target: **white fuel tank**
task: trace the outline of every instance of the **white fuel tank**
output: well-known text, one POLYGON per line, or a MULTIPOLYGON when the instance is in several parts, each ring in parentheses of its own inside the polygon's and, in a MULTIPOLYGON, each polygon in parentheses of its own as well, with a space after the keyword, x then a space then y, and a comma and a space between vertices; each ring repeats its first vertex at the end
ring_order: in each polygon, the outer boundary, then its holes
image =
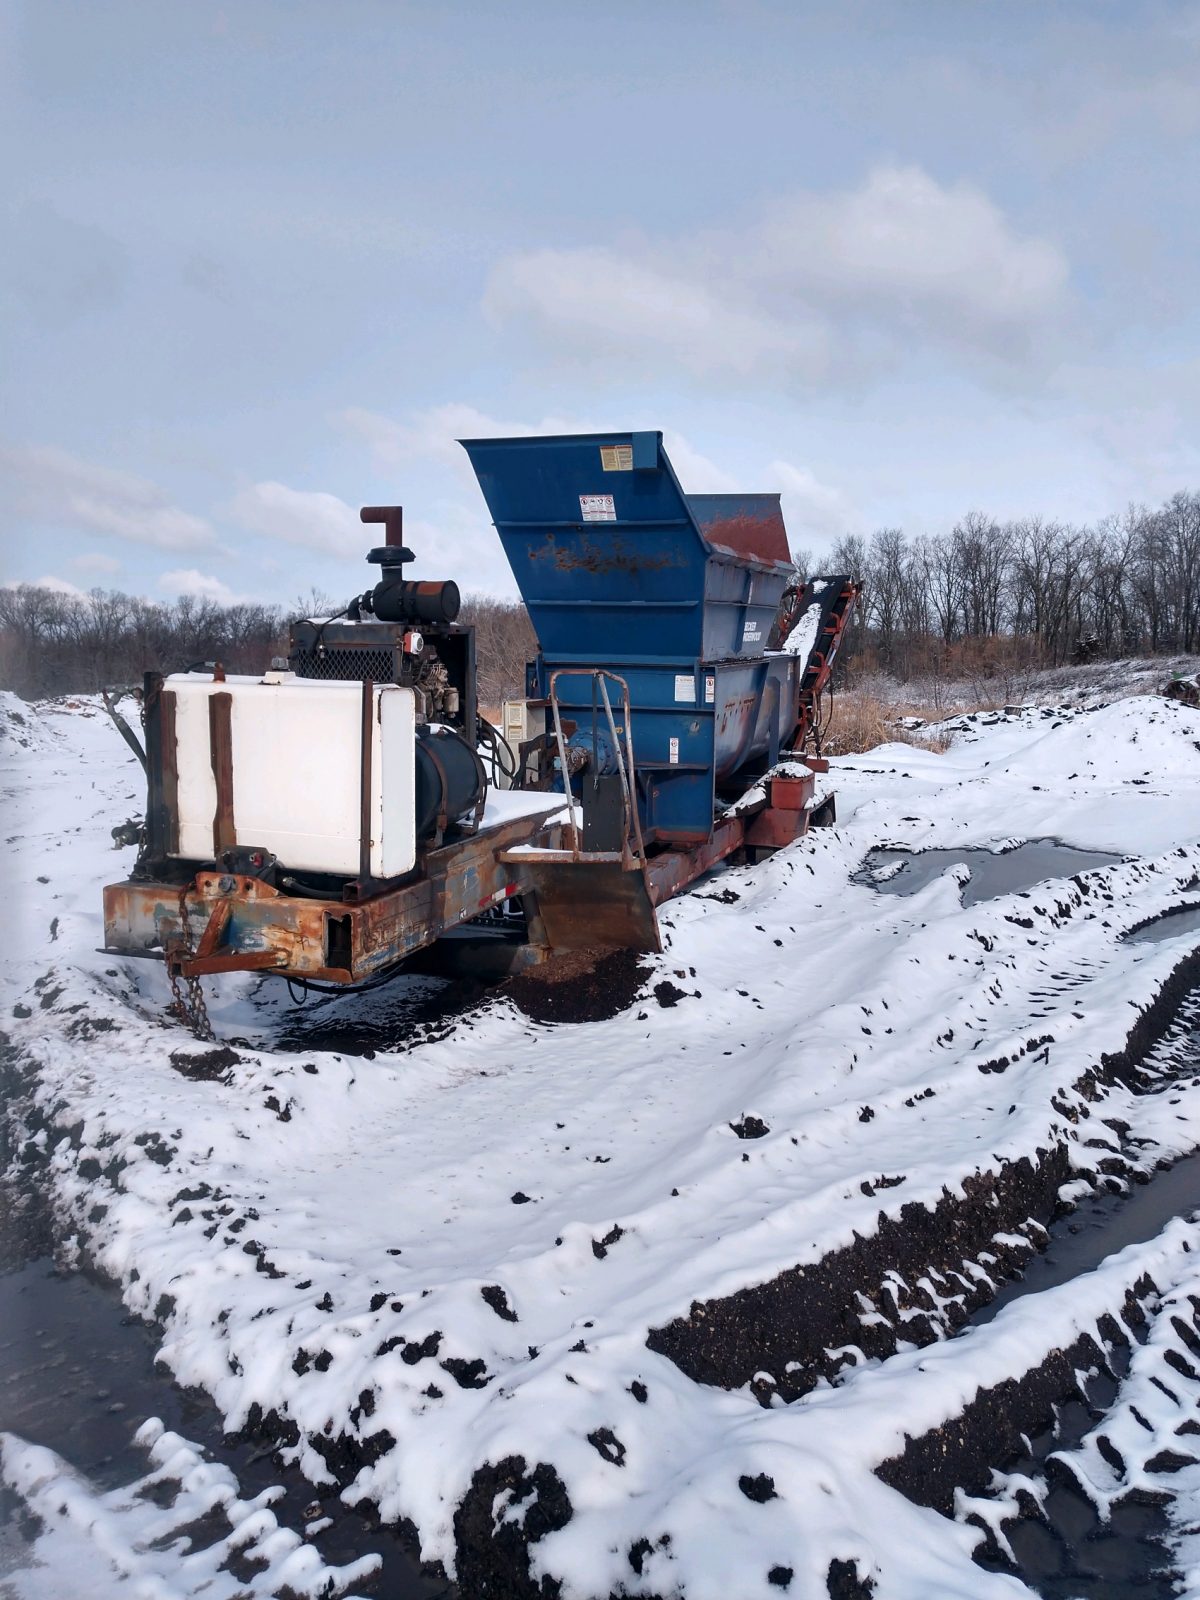
MULTIPOLYGON (((267 849, 294 870, 357 876, 361 868, 364 771, 363 686, 360 682, 300 679, 290 672, 270 672, 263 677, 229 676, 222 681, 190 673, 167 676, 163 689, 174 696, 175 762, 178 823, 172 855, 185 860, 211 861, 215 853, 218 795, 213 742, 220 738, 209 704, 217 694, 229 696, 229 761, 232 779, 232 837, 226 843, 267 849)), ((412 690, 387 684, 374 686, 369 741, 369 870, 373 877, 390 878, 410 871, 415 864, 415 698, 412 690)))

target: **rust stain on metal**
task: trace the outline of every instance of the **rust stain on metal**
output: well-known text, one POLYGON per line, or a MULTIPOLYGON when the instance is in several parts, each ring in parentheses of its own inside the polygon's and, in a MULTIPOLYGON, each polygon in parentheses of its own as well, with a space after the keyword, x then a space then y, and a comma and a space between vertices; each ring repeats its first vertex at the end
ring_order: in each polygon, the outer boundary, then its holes
POLYGON ((748 846, 773 850, 781 848, 792 842, 807 830, 807 813, 802 811, 791 811, 767 808, 750 819, 745 829, 745 842, 748 846))
POLYGON ((661 951, 661 941, 646 869, 622 860, 601 861, 594 858, 587 860, 535 861, 528 869, 530 888, 535 896, 549 945, 555 950, 626 949, 650 952, 661 951))
POLYGON ((366 525, 383 523, 385 529, 385 545, 389 547, 403 547, 403 508, 399 506, 373 506, 360 508, 360 521, 366 525))
POLYGON ((722 819, 706 840, 684 840, 639 864, 619 856, 575 862, 563 848, 562 827, 541 816, 522 817, 427 855, 425 877, 358 900, 328 901, 288 895, 260 879, 235 873, 200 871, 191 884, 127 882, 108 886, 104 892, 106 949, 128 954, 165 954, 178 970, 195 975, 236 970, 264 971, 341 983, 356 982, 394 966, 505 896, 525 898, 533 927, 552 949, 621 947, 647 951, 661 948, 655 908, 740 848, 777 849, 806 833, 814 785, 813 768, 767 776, 758 806, 722 819), (193 954, 183 949, 183 900, 191 927, 205 930, 193 954))
POLYGON ((595 574, 614 572, 633 574, 644 571, 658 571, 683 564, 683 558, 670 551, 651 553, 628 546, 617 538, 600 543, 585 535, 568 544, 561 544, 553 533, 548 533, 542 547, 530 547, 529 554, 530 561, 549 560, 559 572, 585 571, 595 574))
MULTIPOLYGON (((206 963, 196 971, 266 970, 336 982, 355 982, 386 969, 473 917, 496 898, 527 890, 518 871, 501 860, 503 852, 533 839, 557 844, 561 830, 538 815, 520 818, 427 856, 427 877, 358 902, 321 900, 288 895, 253 877, 215 871, 200 871, 184 895, 192 928, 204 926, 221 906, 220 941, 189 959, 206 963)), ((164 953, 183 939, 180 883, 126 881, 104 889, 105 941, 107 949, 132 955, 164 953)))
POLYGON ((278 890, 268 883, 255 877, 212 870, 197 872, 194 881, 194 891, 197 897, 204 900, 225 898, 231 893, 248 900, 266 899, 279 900, 284 898, 278 890))
POLYGON ((745 512, 736 513, 710 523, 701 530, 708 542, 741 557, 771 563, 790 563, 786 532, 781 515, 776 511, 759 518, 745 512))
POLYGON ((216 788, 216 805, 213 824, 214 855, 218 855, 237 844, 233 810, 233 780, 231 726, 232 696, 227 692, 211 695, 208 702, 211 764, 216 788))
POLYGON ((783 811, 801 811, 813 795, 814 781, 812 775, 806 774, 801 776, 776 776, 770 779, 768 785, 768 806, 783 811))
POLYGON ((196 958, 210 957, 215 951, 229 924, 232 908, 231 901, 227 897, 218 901, 210 914, 195 951, 196 958))
POLYGON ((285 960, 279 951, 264 951, 254 952, 237 950, 205 957, 182 957, 174 963, 179 973, 185 977, 210 975, 223 972, 282 969, 285 960))

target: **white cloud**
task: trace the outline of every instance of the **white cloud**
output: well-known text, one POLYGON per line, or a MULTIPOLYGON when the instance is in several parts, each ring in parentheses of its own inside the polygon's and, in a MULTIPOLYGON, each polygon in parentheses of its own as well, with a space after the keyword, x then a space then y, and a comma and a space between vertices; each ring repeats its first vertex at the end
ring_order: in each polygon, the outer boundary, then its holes
POLYGON ((516 597, 516 586, 499 540, 482 502, 476 511, 454 501, 439 501, 434 505, 432 518, 406 518, 406 541, 417 554, 412 576, 430 580, 453 578, 463 592, 516 597))
POLYGON ((77 571, 108 576, 112 576, 121 570, 122 564, 117 558, 100 552, 90 552, 72 558, 70 564, 77 571))
POLYGON ((686 493, 704 494, 735 493, 742 487, 736 478, 720 468, 707 457, 693 447, 686 437, 672 429, 663 429, 664 446, 681 485, 686 493))
MULTIPOLYGON (((351 408, 339 414, 336 420, 366 442, 378 466, 392 470, 424 461, 450 470, 461 490, 478 501, 481 514, 483 507, 473 469, 459 441, 464 438, 498 438, 592 431, 587 425, 561 417, 547 417, 535 424, 498 419, 467 403, 447 402, 410 413, 405 420, 397 420, 362 408, 351 408)), ((470 514, 460 507, 464 517, 470 514)))
POLYGON ((246 598, 232 590, 224 581, 214 576, 205 574, 194 568, 175 570, 162 574, 158 580, 159 588, 166 594, 175 598, 186 596, 213 600, 223 605, 238 604, 246 598))
POLYGON ((166 493, 148 479, 88 463, 54 446, 24 446, 0 449, 0 467, 15 489, 18 508, 24 513, 161 549, 182 551, 214 545, 214 535, 209 523, 172 505, 166 493))
POLYGON ((829 541, 850 533, 863 532, 863 521, 857 510, 840 490, 819 481, 810 470, 781 461, 773 461, 764 475, 769 486, 781 492, 781 506, 791 542, 795 547, 813 540, 829 541))
MULTIPOLYGON (((330 557, 354 559, 364 589, 375 582, 379 572, 362 564, 369 547, 382 542, 382 528, 363 525, 357 512, 333 494, 297 490, 276 482, 260 482, 240 490, 229 506, 230 516, 246 529, 267 538, 312 549, 330 557)), ((439 497, 422 504, 429 517, 405 516, 405 541, 417 554, 414 576, 455 579, 463 590, 512 593, 511 577, 481 497, 476 510, 452 498, 439 497)), ((465 455, 453 441, 453 429, 461 424, 465 413, 480 417, 468 407, 443 407, 436 422, 430 413, 420 413, 407 425, 367 412, 348 413, 346 420, 377 450, 405 452, 404 459, 453 460, 457 451, 474 483, 465 455)), ((213 588, 189 590, 221 598, 213 588)), ((388 464, 396 465, 402 457, 389 455, 388 464)), ((191 573, 183 575, 194 581, 202 575, 191 573)))
POLYGON ((917 166, 875 168, 860 189, 837 195, 801 194, 771 209, 758 232, 757 246, 743 256, 749 276, 801 297, 862 307, 864 301, 908 315, 923 307, 938 316, 966 316, 981 329, 1000 330, 1041 318, 1057 306, 1069 272, 1062 251, 1046 240, 1017 236, 999 208, 981 191, 962 182, 945 188, 917 166))
POLYGON ((484 309, 494 322, 538 333, 574 363, 591 360, 627 370, 673 366, 696 377, 771 380, 810 385, 829 375, 848 376, 866 359, 898 358, 918 340, 970 356, 1020 355, 1063 306, 1069 276, 1067 259, 1053 241, 1021 235, 987 194, 965 183, 943 185, 917 166, 881 165, 856 189, 829 194, 803 192, 775 201, 748 227, 616 250, 598 245, 512 254, 496 266, 485 290, 484 309))
POLYGON ((380 465, 397 466, 415 460, 430 459, 457 466, 467 458, 457 442, 461 438, 509 437, 568 431, 571 426, 560 419, 548 419, 537 425, 503 422, 468 404, 449 402, 412 413, 407 421, 399 421, 362 408, 351 408, 339 414, 338 420, 366 441, 380 465))
POLYGON ((356 556, 361 559, 371 541, 371 532, 361 523, 357 512, 335 495, 326 492, 297 490, 278 482, 264 481, 249 486, 237 492, 229 508, 230 516, 247 530, 271 539, 298 545, 337 557, 356 556))
MULTIPOLYGON (((507 438, 604 431, 594 422, 551 415, 536 423, 498 419, 468 404, 449 402, 413 412, 403 422, 364 409, 352 408, 340 414, 339 420, 366 441, 380 466, 395 467, 425 460, 450 466, 473 487, 477 483, 470 462, 458 441, 463 438, 507 438)), ((663 441, 683 486, 689 492, 736 492, 738 482, 696 449, 680 433, 665 428, 663 441)))
POLYGON ((12 590, 23 588, 33 588, 49 590, 53 592, 79 599, 86 599, 86 592, 70 581, 51 575, 46 575, 36 579, 28 580, 11 579, 4 582, 0 587, 12 590))
POLYGON ((573 359, 600 363, 619 357, 640 367, 662 363, 664 356, 698 378, 732 374, 744 378, 764 370, 797 372, 808 381, 822 376, 830 356, 825 331, 805 317, 781 318, 728 287, 712 282, 709 273, 689 274, 601 247, 567 250, 543 250, 510 257, 496 268, 485 291, 484 309, 494 323, 528 320, 555 334, 569 333, 573 359))

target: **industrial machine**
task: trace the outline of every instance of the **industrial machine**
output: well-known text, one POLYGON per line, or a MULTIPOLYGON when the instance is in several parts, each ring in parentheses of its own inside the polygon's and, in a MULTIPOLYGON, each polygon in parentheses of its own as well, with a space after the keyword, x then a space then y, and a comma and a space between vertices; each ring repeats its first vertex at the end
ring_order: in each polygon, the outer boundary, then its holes
POLYGON ((381 577, 337 616, 294 623, 290 659, 255 678, 210 671, 147 675, 142 693, 149 795, 143 844, 131 879, 105 889, 106 948, 165 959, 183 1012, 196 1017, 204 974, 244 969, 345 988, 384 978, 420 951, 445 954, 464 929, 502 937, 507 965, 533 964, 561 950, 662 947, 655 907, 725 857, 776 850, 833 815, 833 796, 816 792, 821 761, 816 710, 858 589, 850 576, 796 581, 777 495, 685 495, 656 432, 463 441, 538 638, 514 749, 477 713, 474 630, 460 623, 456 584, 407 580, 400 507, 364 508, 363 522, 383 524, 386 542, 368 553, 381 577), (513 789, 490 784, 481 753, 512 775, 513 789))

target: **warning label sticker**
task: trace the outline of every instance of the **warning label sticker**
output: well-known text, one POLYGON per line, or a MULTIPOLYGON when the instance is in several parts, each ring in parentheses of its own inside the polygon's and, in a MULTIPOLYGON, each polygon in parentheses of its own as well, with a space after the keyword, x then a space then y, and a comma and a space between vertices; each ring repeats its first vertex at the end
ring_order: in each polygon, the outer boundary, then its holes
POLYGON ((715 675, 706 675, 705 680, 705 691, 704 695, 705 703, 712 704, 715 702, 715 675))
POLYGON ((633 471, 633 453, 631 444, 600 446, 601 461, 603 470, 607 472, 618 471, 633 471))
POLYGON ((616 521, 614 498, 611 494, 580 494, 579 499, 582 521, 587 522, 607 522, 616 521))
POLYGON ((679 764, 679 739, 676 737, 671 737, 669 741, 669 764, 674 765, 679 764))
POLYGON ((676 702, 687 702, 694 703, 696 699, 696 693, 694 677, 690 674, 676 674, 675 679, 674 697, 676 702))

